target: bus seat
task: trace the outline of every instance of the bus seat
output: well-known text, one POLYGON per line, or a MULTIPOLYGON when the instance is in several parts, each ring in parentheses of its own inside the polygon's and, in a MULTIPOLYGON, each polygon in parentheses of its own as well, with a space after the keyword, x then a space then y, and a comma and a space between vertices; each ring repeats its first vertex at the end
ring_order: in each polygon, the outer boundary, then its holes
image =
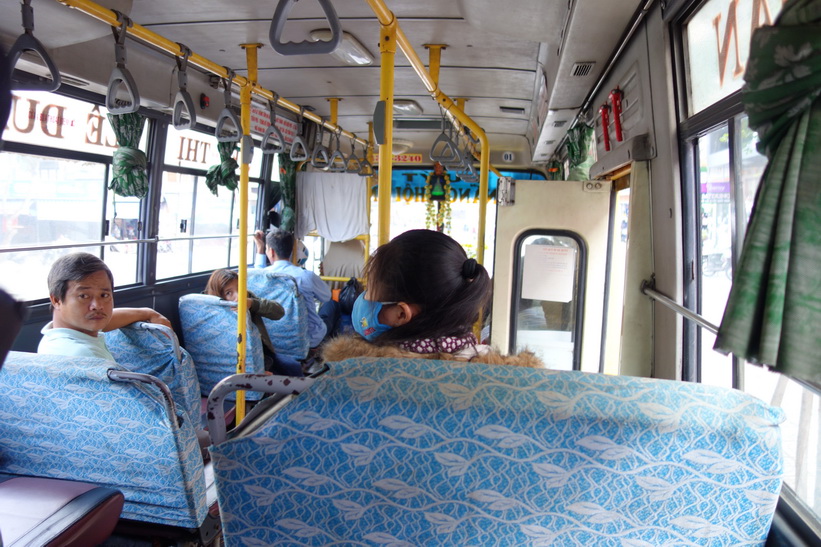
POLYGON ((780 431, 784 413, 742 392, 692 383, 517 367, 425 360, 364 358, 331 363, 329 371, 275 412, 260 427, 210 447, 218 487, 226 544, 272 544, 295 542, 306 545, 344 543, 414 545, 577 545, 764 544, 783 482, 780 431))
POLYGON ((119 329, 104 333, 107 347, 115 358, 116 362, 130 371, 149 374, 162 380, 170 389, 177 405, 186 411, 195 424, 201 423, 201 393, 194 362, 189 352, 181 348, 177 337, 172 329, 163 325, 144 322, 136 322, 119 329))
MULTIPOLYGON (((216 296, 200 294, 188 294, 179 298, 179 312, 182 329, 183 344, 194 359, 202 396, 207 396, 215 385, 224 378, 236 373, 237 357, 237 312, 216 296)), ((249 315, 247 319, 247 336, 245 368, 247 373, 264 373, 264 359, 261 338, 249 315)), ((246 400, 257 400, 261 395, 257 393, 248 393, 246 400)))
POLYGON ((100 544, 110 536, 120 517, 124 500, 123 494, 117 490, 80 482, 32 477, 16 477, 0 482, 0 531, 5 546, 55 545, 81 547, 100 544))
POLYGON ((205 523, 209 510, 216 502, 209 464, 203 465, 195 431, 186 411, 177 411, 168 391, 158 380, 155 384, 115 381, 108 374, 133 374, 109 360, 16 352, 9 353, 0 376, 0 473, 13 476, 29 476, 89 482, 122 491, 125 501, 121 518, 188 529, 198 528, 205 523))
POLYGON ((257 297, 273 300, 281 304, 284 309, 285 313, 281 319, 276 321, 268 319, 263 320, 272 343, 278 354, 284 355, 301 361, 307 357, 310 347, 306 302, 300 295, 294 277, 278 273, 257 269, 248 271, 247 286, 257 297))

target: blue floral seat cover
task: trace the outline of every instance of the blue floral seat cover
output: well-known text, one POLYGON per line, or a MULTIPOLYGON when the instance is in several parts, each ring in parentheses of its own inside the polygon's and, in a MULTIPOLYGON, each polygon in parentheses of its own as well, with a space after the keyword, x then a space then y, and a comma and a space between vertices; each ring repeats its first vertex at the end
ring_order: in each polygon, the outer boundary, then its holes
POLYGON ((764 545, 782 482, 781 411, 741 392, 684 382, 442 361, 368 358, 331 363, 331 370, 253 433, 211 447, 226 541, 230 545, 614 545, 640 546, 679 545, 764 545))
POLYGON ((192 528, 199 527, 207 516, 206 473, 195 433, 186 411, 180 411, 171 417, 169 402, 155 386, 139 383, 123 383, 110 380, 107 375, 109 369, 126 370, 108 360, 15 352, 11 351, 0 373, 0 473, 13 476, 32 476, 83 481, 120 490, 126 496, 122 518, 192 528))
POLYGON ((263 320, 273 345, 278 353, 301 361, 307 356, 309 349, 308 324, 306 306, 304 299, 300 297, 295 280, 290 276, 278 273, 261 270, 249 270, 247 281, 248 289, 258 297, 273 300, 282 305, 285 313, 281 319, 276 321, 265 318, 263 320))

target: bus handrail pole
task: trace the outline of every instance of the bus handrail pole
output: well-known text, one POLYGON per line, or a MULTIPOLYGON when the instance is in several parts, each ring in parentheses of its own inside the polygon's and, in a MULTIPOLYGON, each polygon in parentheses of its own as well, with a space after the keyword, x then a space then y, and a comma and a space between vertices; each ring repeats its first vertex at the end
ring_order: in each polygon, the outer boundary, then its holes
POLYGON ((641 292, 652 299, 664 305, 670 309, 695 323, 714 334, 718 334, 718 327, 707 320, 698 314, 682 306, 665 295, 653 289, 650 282, 643 280, 640 287, 641 292))
MULTIPOLYGON (((0 254, 4 253, 19 252, 28 252, 44 250, 50 250, 87 247, 120 245, 145 243, 156 244, 162 242, 185 241, 191 241, 211 239, 226 239, 224 238, 237 239, 241 236, 237 234, 219 234, 217 235, 189 236, 185 237, 167 238, 156 236, 154 238, 127 240, 122 240, 104 241, 80 243, 54 244, 38 246, 12 247, 0 248, 0 254)), ((245 237, 251 237, 250 234, 245 237)))
POLYGON ((476 252, 476 260, 480 263, 484 263, 484 248, 486 224, 486 211, 488 199, 490 160, 490 150, 488 140, 484 131, 468 116, 444 93, 440 90, 418 56, 390 10, 383 0, 366 0, 382 25, 396 24, 396 44, 404 54, 432 97, 449 113, 470 129, 472 134, 479 138, 481 146, 480 169, 478 242, 476 252))
POLYGON ((384 133, 379 145, 378 172, 378 245, 382 245, 390 241, 390 202, 392 186, 392 166, 393 158, 392 154, 394 79, 397 26, 395 18, 380 25, 380 41, 379 45, 381 57, 380 84, 380 101, 385 103, 384 114, 384 133))
MULTIPOLYGON (((154 46, 177 57, 183 57, 184 53, 178 43, 169 40, 132 21, 132 26, 128 28, 128 36, 154 46)), ((76 9, 111 26, 118 27, 122 25, 115 12, 90 0, 55 0, 65 6, 76 9)), ((225 67, 195 53, 191 52, 187 62, 227 80, 229 74, 225 67)), ((259 86, 256 82, 251 82, 252 92, 270 101, 276 100, 276 104, 296 114, 300 114, 300 106, 279 96, 275 98, 273 92, 259 86)), ((324 126, 331 131, 336 132, 337 126, 321 119, 318 115, 305 111, 303 117, 324 126)), ((249 83, 247 78, 235 74, 233 81, 241 88, 249 83)), ((342 130, 342 135, 354 139, 362 145, 367 145, 366 141, 357 137, 353 133, 342 130)))

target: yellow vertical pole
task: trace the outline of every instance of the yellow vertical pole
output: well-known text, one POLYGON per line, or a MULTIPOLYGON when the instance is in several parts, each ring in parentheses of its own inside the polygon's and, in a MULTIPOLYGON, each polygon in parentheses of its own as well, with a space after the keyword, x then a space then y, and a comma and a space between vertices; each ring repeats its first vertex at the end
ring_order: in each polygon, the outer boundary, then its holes
MULTIPOLYGON (((250 138, 251 90, 258 77, 257 50, 262 44, 241 44, 245 50, 248 73, 248 78, 242 87, 240 96, 242 136, 241 143, 240 162, 239 202, 240 210, 239 241, 238 296, 237 315, 238 319, 237 334, 237 374, 245 373, 247 330, 247 263, 248 231, 247 226, 249 190, 249 174, 250 160, 253 149, 253 143, 250 138)), ((245 416, 245 391, 238 391, 236 397, 236 423, 240 423, 245 416)))
POLYGON ((330 102, 330 120, 333 125, 337 125, 338 113, 338 103, 343 99, 335 97, 325 99, 330 102))
POLYGON ((438 87, 439 74, 441 63, 441 51, 447 47, 445 44, 424 44, 424 47, 429 50, 429 71, 431 79, 435 87, 438 87))
POLYGON ((396 21, 393 17, 389 23, 381 25, 380 38, 381 67, 380 82, 380 100, 385 102, 385 133, 382 140, 383 144, 379 145, 378 200, 378 245, 386 244, 390 239, 390 201, 392 185, 392 142, 394 75, 394 68, 396 48, 396 21))
MULTIPOLYGON (((367 191, 367 198, 368 232, 365 241, 365 263, 370 254, 371 234, 371 198, 371 190, 374 184, 379 182, 373 178, 373 172, 367 179, 368 190, 367 191)), ((365 151, 365 157, 370 164, 373 165, 374 159, 373 149, 374 135, 373 122, 367 122, 368 134, 367 145, 365 151)))

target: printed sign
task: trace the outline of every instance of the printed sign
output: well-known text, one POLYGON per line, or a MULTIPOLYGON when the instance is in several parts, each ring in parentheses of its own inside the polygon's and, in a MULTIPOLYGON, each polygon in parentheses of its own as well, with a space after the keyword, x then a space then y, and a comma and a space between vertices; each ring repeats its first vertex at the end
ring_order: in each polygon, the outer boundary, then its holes
MULTIPOLYGON (((251 123, 251 132, 260 136, 264 135, 270 124, 270 114, 269 109, 252 104, 250 117, 251 123)), ((298 123, 284 117, 277 115, 276 120, 276 126, 282 134, 287 144, 292 143, 297 133, 298 127, 298 123)))
MULTIPOLYGON (((422 154, 401 154, 397 155, 392 156, 394 164, 418 164, 425 163, 424 158, 422 154)), ((374 154, 374 165, 378 165, 379 158, 378 154, 374 154)))
POLYGON ((522 298, 529 299, 567 303, 573 299, 573 293, 576 263, 576 250, 568 247, 545 245, 526 245, 525 250, 522 293, 522 298))

